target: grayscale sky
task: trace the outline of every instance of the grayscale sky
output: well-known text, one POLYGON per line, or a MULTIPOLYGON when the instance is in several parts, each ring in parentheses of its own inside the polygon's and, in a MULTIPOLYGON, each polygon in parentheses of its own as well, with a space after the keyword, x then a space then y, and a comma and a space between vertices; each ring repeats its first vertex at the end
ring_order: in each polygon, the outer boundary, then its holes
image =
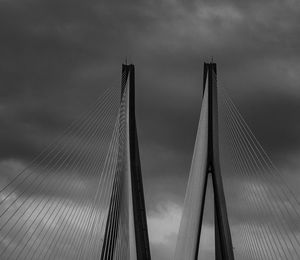
MULTIPOLYGON (((291 184, 299 183, 300 151, 300 1, 294 0, 234 1, 128 0, 0 0, 0 159, 1 167, 12 167, 19 162, 29 162, 47 142, 54 139, 73 119, 91 103, 102 89, 119 84, 121 65, 125 58, 136 65, 136 110, 152 257, 156 260, 172 259, 192 154, 201 103, 203 62, 213 58, 218 66, 218 82, 226 88, 260 141, 278 167, 289 175, 291 184)), ((212 228, 207 224, 206 229, 212 228)))

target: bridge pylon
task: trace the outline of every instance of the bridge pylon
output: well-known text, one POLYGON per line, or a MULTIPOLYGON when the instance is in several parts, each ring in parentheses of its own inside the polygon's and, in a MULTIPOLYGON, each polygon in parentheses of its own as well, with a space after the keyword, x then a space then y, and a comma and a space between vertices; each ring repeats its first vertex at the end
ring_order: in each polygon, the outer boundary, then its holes
POLYGON ((196 260, 201 259, 201 253, 199 249, 201 230, 202 226, 204 209, 207 181, 209 174, 211 174, 212 180, 214 199, 215 237, 215 256, 216 260, 233 260, 234 258, 231 236, 228 220, 226 205, 220 166, 219 157, 218 128, 218 110, 217 87, 217 70, 216 63, 204 63, 203 84, 203 97, 199 123, 190 172, 186 193, 183 212, 178 237, 175 253, 175 260, 196 260))
POLYGON ((109 208, 101 255, 101 260, 125 259, 130 260, 151 260, 150 252, 147 225, 144 197, 140 159, 137 132, 135 113, 135 70, 134 65, 122 64, 121 94, 121 100, 119 114, 119 142, 118 159, 109 208))

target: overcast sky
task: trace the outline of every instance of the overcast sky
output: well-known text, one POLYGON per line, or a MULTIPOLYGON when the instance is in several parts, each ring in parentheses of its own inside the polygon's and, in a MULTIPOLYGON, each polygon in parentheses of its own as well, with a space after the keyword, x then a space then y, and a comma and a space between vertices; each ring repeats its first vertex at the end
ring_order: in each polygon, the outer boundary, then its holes
POLYGON ((107 87, 119 84, 121 65, 125 58, 136 65, 136 111, 152 256, 156 260, 171 259, 174 249, 198 122, 202 95, 202 78, 203 62, 214 59, 218 67, 218 83, 227 88, 231 96, 253 130, 277 166, 289 175, 293 183, 299 183, 300 155, 300 4, 298 0, 231 1, 129 0, 0 0, 0 159, 2 165, 20 161, 30 161, 44 145, 52 140, 107 87))

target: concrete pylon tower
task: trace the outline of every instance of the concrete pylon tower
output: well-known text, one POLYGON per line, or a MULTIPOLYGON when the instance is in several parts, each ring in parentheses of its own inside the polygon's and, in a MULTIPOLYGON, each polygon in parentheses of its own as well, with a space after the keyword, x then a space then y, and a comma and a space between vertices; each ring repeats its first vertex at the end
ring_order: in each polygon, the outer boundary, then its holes
POLYGON ((226 206, 219 160, 218 125, 217 75, 216 63, 204 63, 203 88, 203 97, 201 111, 194 151, 186 193, 183 212, 178 237, 175 253, 175 260, 195 260, 202 259, 199 250, 200 239, 203 216, 208 175, 211 174, 214 194, 215 224, 215 251, 216 260, 233 260, 234 258, 230 231, 227 214, 226 206))
POLYGON ((147 224, 144 197, 141 168, 135 114, 135 69, 133 64, 127 65, 122 65, 121 98, 119 117, 119 138, 118 159, 109 208, 101 255, 101 260, 112 260, 116 259, 133 260, 151 260, 150 253, 147 224))

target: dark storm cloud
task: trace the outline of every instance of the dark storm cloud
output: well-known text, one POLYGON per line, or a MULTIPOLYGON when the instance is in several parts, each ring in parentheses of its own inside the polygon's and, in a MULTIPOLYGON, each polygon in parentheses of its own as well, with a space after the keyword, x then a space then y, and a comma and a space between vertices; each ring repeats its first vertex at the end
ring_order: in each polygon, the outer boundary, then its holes
POLYGON ((298 114, 300 110, 300 100, 299 96, 288 96, 281 93, 275 94, 277 93, 271 94, 270 93, 260 96, 256 96, 252 103, 247 103, 242 106, 246 120, 257 134, 258 139, 263 141, 265 149, 271 152, 274 157, 276 162, 280 164, 280 159, 289 161, 288 160, 289 155, 299 152, 300 137, 299 135, 300 127, 298 114))

